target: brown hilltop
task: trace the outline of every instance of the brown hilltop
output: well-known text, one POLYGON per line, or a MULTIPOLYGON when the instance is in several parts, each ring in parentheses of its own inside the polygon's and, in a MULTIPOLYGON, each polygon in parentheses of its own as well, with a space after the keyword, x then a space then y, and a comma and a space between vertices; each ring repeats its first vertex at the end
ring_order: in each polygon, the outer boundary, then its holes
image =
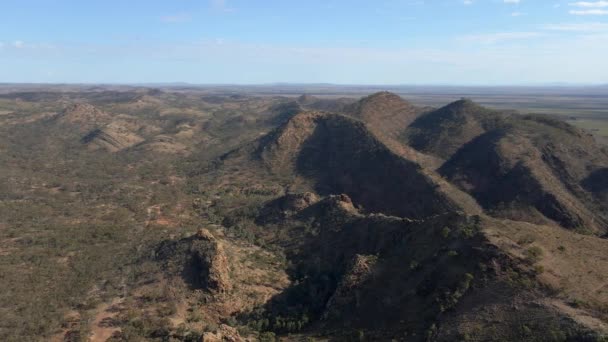
POLYGON ((341 115, 314 111, 299 113, 259 142, 256 154, 274 173, 286 177, 299 176, 313 181, 313 189, 322 194, 346 193, 358 204, 369 210, 417 218, 459 207, 471 214, 487 213, 494 216, 544 224, 556 224, 564 227, 603 234, 607 231, 608 211, 603 176, 608 165, 607 155, 588 134, 561 121, 544 116, 500 112, 485 108, 469 100, 460 100, 437 110, 419 115, 420 111, 394 94, 378 93, 360 100, 348 115, 358 117, 361 121, 341 115), (415 120, 404 130, 412 146, 441 158, 447 158, 445 162, 412 150, 396 138, 400 130, 394 125, 387 125, 394 133, 375 123, 385 121, 385 117, 407 119, 415 120), (419 203, 411 203, 414 198, 420 199, 419 203))
POLYGON ((65 109, 56 115, 55 120, 60 123, 66 124, 77 125, 84 129, 101 125, 108 123, 112 119, 111 115, 90 104, 84 103, 74 103, 65 108, 65 109))
POLYGON ((419 165, 403 158, 392 152, 366 128, 364 123, 342 115, 319 112, 304 112, 295 116, 285 124, 261 140, 256 154, 273 173, 284 176, 297 175, 313 180, 316 192, 327 194, 346 193, 358 204, 371 211, 380 211, 402 216, 419 218, 443 212, 457 207, 454 203, 438 190, 433 180, 425 175, 419 165))
POLYGON ((420 153, 406 144, 404 142, 405 131, 409 124, 428 110, 427 108, 417 107, 406 101, 397 95, 389 92, 379 92, 374 94, 367 96, 350 105, 344 109, 344 114, 364 122, 370 131, 372 133, 393 152, 405 158, 425 166, 435 168, 440 164, 438 158, 420 153))
POLYGON ((472 193, 484 207, 499 215, 525 221, 543 223, 543 216, 569 228, 587 228, 595 231, 603 230, 602 219, 594 214, 585 204, 592 205, 580 191, 571 192, 567 184, 567 180, 555 175, 550 166, 543 161, 543 153, 529 141, 513 135, 501 135, 494 133, 488 133, 468 144, 457 153, 440 170, 443 175, 463 189, 472 193))
POLYGON ((389 92, 379 92, 363 98, 345 109, 345 113, 366 123, 372 132, 378 136, 381 140, 398 139, 402 134, 405 129, 414 119, 425 110, 414 106, 397 95, 389 92))
POLYGON ((470 100, 463 99, 421 116, 411 123, 405 133, 406 141, 417 150, 442 158, 446 158, 450 156, 466 143, 478 136, 505 123, 501 119, 505 114, 482 107, 470 100))
POLYGON ((302 94, 299 98, 298 96, 297 102, 301 104, 306 105, 312 104, 318 101, 318 98, 308 94, 302 94))
POLYGON ((472 195, 487 212, 497 216, 538 223, 556 223, 565 227, 603 233, 607 230, 607 205, 605 193, 588 184, 598 184, 602 169, 608 165, 608 155, 596 143, 590 135, 564 122, 547 116, 533 115, 521 115, 487 109, 469 100, 464 99, 419 116, 405 131, 406 142, 416 150, 447 160, 438 169, 439 173, 454 185, 472 195))
POLYGON ((361 99, 347 108, 345 112, 354 117, 361 119, 361 121, 382 123, 388 127, 391 124, 395 124, 399 127, 404 128, 421 113, 421 109, 413 105, 394 93, 384 91, 372 94, 361 99))

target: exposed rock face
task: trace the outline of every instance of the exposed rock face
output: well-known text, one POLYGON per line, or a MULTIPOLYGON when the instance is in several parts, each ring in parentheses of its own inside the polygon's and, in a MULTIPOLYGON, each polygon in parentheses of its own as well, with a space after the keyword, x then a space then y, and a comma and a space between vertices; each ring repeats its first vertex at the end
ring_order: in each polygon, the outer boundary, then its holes
POLYGON ((240 335, 236 329, 226 325, 222 324, 219 328, 217 332, 213 333, 209 332, 204 333, 200 341, 203 342, 246 342, 240 335))
POLYGON ((263 223, 278 222, 288 218, 294 214, 309 207, 320 200, 317 195, 310 192, 305 193, 297 194, 288 194, 273 201, 265 205, 257 219, 258 223, 263 223))
POLYGON ((298 211, 302 210, 319 201, 318 196, 313 193, 307 192, 302 194, 290 194, 285 196, 280 206, 282 210, 294 211, 298 211))
POLYGON ((191 266, 193 270, 195 278, 195 282, 201 286, 215 292, 224 293, 231 289, 231 284, 228 278, 228 272, 229 268, 228 263, 223 246, 207 229, 200 229, 196 235, 191 247, 192 257, 191 266))
POLYGON ((192 287, 207 290, 218 294, 222 294, 231 290, 232 286, 229 276, 229 263, 225 253, 222 243, 215 238, 207 229, 201 229, 194 236, 177 241, 165 241, 158 248, 156 253, 158 259, 165 261, 168 270, 172 273, 181 275, 192 287))

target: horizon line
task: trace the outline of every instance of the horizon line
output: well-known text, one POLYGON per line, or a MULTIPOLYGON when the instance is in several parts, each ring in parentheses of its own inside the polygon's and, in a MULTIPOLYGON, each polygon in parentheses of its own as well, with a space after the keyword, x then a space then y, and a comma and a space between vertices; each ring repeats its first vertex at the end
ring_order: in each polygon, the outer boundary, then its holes
POLYGON ((281 82, 259 83, 197 83, 177 81, 173 82, 0 82, 0 86, 128 86, 139 87, 162 86, 172 86, 177 87, 182 86, 205 87, 261 87, 284 86, 319 86, 342 87, 489 87, 557 87, 601 87, 608 86, 608 82, 602 83, 551 82, 527 83, 481 84, 483 83, 466 84, 448 83, 409 83, 391 84, 373 83, 369 84, 361 83, 338 83, 316 82, 281 82))

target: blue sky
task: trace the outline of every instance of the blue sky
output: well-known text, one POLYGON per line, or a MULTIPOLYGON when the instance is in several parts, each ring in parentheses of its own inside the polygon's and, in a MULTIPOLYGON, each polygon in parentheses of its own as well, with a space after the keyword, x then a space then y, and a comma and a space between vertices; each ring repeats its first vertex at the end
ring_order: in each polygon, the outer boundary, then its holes
POLYGON ((251 84, 279 82, 361 84, 483 84, 608 83, 608 1, 512 0, 167 0, 1 0, 0 5, 0 82, 137 83, 155 82, 226 83, 251 84))

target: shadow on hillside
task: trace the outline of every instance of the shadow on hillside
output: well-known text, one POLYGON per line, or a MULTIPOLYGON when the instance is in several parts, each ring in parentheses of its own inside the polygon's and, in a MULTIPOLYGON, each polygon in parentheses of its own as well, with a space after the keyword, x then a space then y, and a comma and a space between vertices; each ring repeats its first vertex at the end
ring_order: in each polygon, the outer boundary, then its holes
POLYGON ((339 115, 332 115, 318 119, 313 132, 305 142, 296 159, 296 171, 304 176, 315 180, 315 191, 321 195, 338 194, 347 194, 355 204, 363 206, 371 212, 380 212, 396 216, 420 219, 452 210, 454 206, 423 173, 418 165, 393 153, 372 135, 362 123, 339 115))

